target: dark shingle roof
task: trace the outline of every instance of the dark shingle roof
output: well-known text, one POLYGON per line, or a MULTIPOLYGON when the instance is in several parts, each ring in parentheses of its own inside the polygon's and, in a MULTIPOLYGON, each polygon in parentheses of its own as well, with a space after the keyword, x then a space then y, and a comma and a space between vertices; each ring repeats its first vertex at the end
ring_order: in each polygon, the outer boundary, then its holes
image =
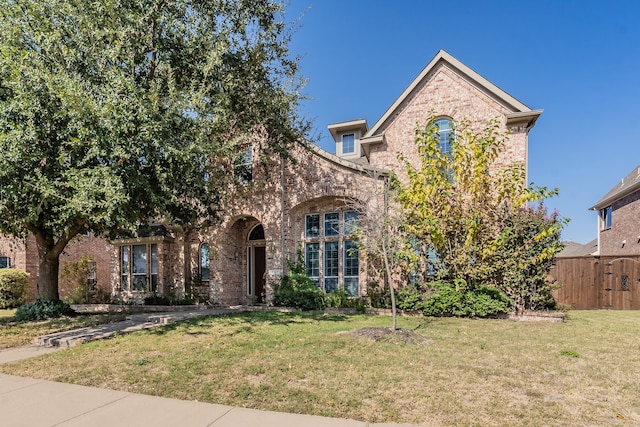
POLYGON ((612 205, 612 203, 633 192, 640 189, 640 165, 635 168, 624 178, 606 194, 592 207, 589 209, 596 210, 612 205))

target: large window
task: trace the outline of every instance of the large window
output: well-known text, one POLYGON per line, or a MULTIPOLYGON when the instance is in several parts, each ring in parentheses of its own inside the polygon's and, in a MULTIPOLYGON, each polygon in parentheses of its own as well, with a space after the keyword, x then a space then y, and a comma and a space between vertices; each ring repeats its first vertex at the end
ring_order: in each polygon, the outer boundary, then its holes
POLYGON ((210 249, 208 243, 201 243, 199 250, 199 275, 201 281, 210 281, 210 249))
POLYGON ((328 293, 344 288, 351 296, 357 296, 359 292, 359 256, 356 243, 351 240, 358 217, 358 213, 354 211, 330 212, 323 214, 309 214, 305 216, 304 249, 306 272, 315 284, 328 293), (321 223, 323 230, 318 230, 321 223))
POLYGON ((120 250, 121 286, 123 291, 144 292, 156 292, 158 281, 158 261, 157 244, 142 244, 138 245, 122 246, 120 250))
POLYGON ((355 151, 355 134, 351 133, 349 134, 344 134, 342 137, 342 153, 345 154, 354 153, 355 151))
POLYGON ((601 210, 602 224, 602 230, 607 229, 612 227, 612 208, 613 207, 609 206, 601 210))
POLYGON ((1 257, 0 258, 0 268, 11 268, 11 260, 9 257, 3 256, 1 257))

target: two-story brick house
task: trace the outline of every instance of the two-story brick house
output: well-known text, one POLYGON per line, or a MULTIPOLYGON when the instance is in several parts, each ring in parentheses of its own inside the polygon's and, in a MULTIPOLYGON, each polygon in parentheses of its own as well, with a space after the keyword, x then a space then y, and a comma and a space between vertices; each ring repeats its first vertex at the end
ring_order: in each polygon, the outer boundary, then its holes
MULTIPOLYGON (((336 144, 335 154, 331 154, 310 143, 297 142, 291 150, 293 161, 280 159, 259 163, 260 144, 255 144, 247 154, 242 173, 242 181, 225 207, 225 215, 219 223, 205 230, 185 230, 166 224, 136 238, 109 242, 112 255, 107 279, 114 295, 121 298, 135 298, 150 292, 180 294, 193 283, 214 302, 224 304, 246 303, 268 299, 271 285, 287 272, 287 260, 294 259, 298 248, 304 255, 308 275, 327 292, 343 287, 352 295, 365 294, 368 280, 367 266, 360 260, 348 232, 349 225, 358 215, 346 200, 364 200, 379 191, 389 169, 401 173, 398 152, 415 162, 419 160, 414 141, 416 126, 426 126, 425 120, 432 114, 437 118, 441 134, 451 133, 451 120, 467 119, 480 130, 491 119, 498 119, 502 131, 509 131, 508 142, 499 157, 500 164, 527 164, 528 135, 542 111, 531 109, 472 70, 444 51, 439 51, 399 97, 371 127, 362 119, 330 124, 328 128, 336 144)), ((73 244, 85 246, 87 255, 93 250, 80 239, 73 244)))

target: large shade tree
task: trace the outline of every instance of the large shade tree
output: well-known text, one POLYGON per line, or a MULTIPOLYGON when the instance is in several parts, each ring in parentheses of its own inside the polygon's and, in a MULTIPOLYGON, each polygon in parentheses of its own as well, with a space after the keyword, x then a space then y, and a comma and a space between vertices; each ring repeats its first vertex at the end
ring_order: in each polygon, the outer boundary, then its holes
POLYGON ((37 0, 3 0, 0 5, 0 197, 0 232, 14 236, 35 235, 39 257, 38 296, 58 300, 58 257, 73 237, 86 230, 105 235, 163 217, 175 224, 194 226, 200 218, 215 219, 234 177, 229 168, 247 148, 247 135, 259 135, 270 153, 285 155, 289 144, 305 133, 305 123, 296 113, 300 87, 296 58, 291 57, 287 47, 292 27, 283 20, 282 4, 269 0, 135 0, 131 1, 37 0))

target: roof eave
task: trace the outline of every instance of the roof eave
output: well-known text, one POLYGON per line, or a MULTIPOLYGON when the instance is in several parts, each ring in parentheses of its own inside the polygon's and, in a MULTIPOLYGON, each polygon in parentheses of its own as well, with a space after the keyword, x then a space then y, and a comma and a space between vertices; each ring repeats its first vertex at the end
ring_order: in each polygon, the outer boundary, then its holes
POLYGON ((606 207, 611 205, 614 202, 636 191, 640 190, 640 181, 630 186, 625 189, 615 193, 610 196, 604 198, 599 201, 590 208, 590 210, 599 210, 606 207))
POLYGON ((545 110, 539 109, 540 110, 535 110, 520 112, 510 113, 506 115, 507 123, 506 121, 507 126, 511 126, 524 125, 528 131, 534 127, 537 120, 543 112, 545 110))

